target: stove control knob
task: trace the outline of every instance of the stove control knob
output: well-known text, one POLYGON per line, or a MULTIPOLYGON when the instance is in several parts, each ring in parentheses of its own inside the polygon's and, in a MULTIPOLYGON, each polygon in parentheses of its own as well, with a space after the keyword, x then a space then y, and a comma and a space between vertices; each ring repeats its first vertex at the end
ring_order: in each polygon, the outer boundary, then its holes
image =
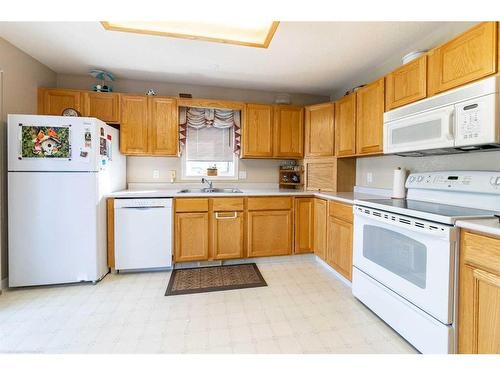
POLYGON ((411 176, 409 180, 410 183, 413 183, 415 180, 415 176, 411 176))
POLYGON ((417 182, 421 182, 423 180, 423 176, 418 176, 417 181, 417 182))
POLYGON ((500 185, 500 177, 497 177, 495 183, 496 185, 500 185))

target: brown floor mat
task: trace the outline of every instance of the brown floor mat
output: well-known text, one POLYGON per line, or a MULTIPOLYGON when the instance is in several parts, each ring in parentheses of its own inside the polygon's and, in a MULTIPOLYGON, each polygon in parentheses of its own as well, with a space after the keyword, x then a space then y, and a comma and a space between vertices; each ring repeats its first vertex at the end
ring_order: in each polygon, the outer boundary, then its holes
POLYGON ((171 276, 165 295, 176 295, 228 290, 268 286, 255 263, 244 264, 202 267, 198 268, 174 269, 171 276))

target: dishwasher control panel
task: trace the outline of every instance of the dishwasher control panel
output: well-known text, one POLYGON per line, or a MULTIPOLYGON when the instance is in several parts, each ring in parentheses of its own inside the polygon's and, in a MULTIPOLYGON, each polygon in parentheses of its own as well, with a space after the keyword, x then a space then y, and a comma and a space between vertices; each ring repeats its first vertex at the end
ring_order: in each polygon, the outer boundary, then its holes
POLYGON ((131 198, 133 199, 125 198, 116 198, 114 201, 114 205, 115 209, 118 208, 138 208, 159 207, 172 207, 172 198, 131 198))

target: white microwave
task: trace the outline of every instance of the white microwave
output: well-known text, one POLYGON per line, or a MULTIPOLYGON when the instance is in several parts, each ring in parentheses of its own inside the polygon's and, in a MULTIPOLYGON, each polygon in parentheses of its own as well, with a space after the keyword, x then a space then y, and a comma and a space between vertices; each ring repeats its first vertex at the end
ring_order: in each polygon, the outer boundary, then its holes
POLYGON ((472 84, 446 92, 394 110, 384 113, 384 153, 406 156, 421 156, 463 152, 479 150, 500 150, 500 104, 499 97, 500 77, 495 76, 472 84))

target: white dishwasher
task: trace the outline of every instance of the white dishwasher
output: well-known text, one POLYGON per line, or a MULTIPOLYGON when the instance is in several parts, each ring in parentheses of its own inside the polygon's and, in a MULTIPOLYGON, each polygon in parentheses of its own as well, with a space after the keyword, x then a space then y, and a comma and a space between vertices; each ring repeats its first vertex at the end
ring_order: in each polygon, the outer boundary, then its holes
POLYGON ((162 198, 118 199, 114 199, 114 210, 115 258, 115 270, 134 270, 172 267, 172 199, 162 198))

